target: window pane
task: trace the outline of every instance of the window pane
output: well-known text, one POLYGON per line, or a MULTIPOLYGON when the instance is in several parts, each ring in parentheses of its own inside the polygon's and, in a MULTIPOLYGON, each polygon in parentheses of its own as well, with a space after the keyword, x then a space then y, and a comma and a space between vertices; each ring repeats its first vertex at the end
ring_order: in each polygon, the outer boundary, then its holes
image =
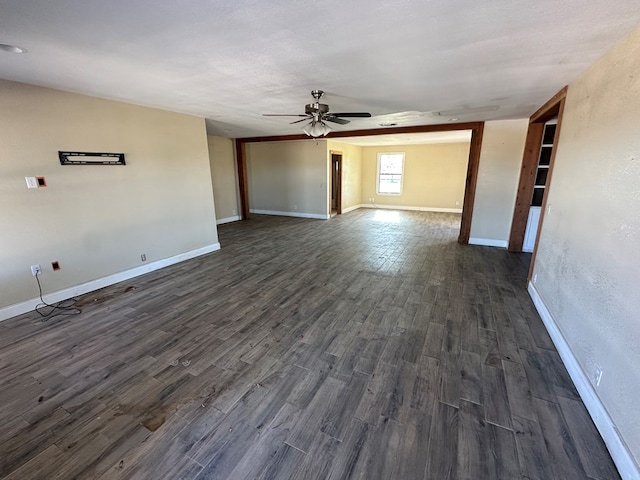
POLYGON ((557 125, 553 124, 549 124, 545 126, 544 131, 543 144, 548 145, 549 145, 553 144, 557 125))
POLYGON ((535 183, 536 186, 542 186, 546 185, 546 182, 548 173, 548 169, 544 168, 539 168, 537 172, 535 183))
POLYGON ((541 150, 539 161, 539 165, 549 165, 550 163, 551 156, 553 147, 542 147, 541 150))
POLYGON ((397 194, 401 193, 401 175, 397 175, 381 174, 379 181, 379 193, 386 193, 397 194))
POLYGON ((544 193, 544 187, 537 187, 533 189, 535 190, 534 191, 531 205, 534 206, 541 206, 542 204, 544 193))
POLYGON ((380 174, 402 174, 403 154, 380 154, 380 174))
POLYGON ((404 153, 379 153, 378 155, 379 163, 377 192, 381 194, 401 194, 402 192, 403 171, 404 153))

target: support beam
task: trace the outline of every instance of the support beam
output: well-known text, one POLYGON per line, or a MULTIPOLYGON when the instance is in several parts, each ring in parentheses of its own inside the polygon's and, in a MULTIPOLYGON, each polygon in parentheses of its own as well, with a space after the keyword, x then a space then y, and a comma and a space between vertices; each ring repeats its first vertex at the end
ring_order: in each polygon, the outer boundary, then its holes
POLYGON ((239 185, 240 205, 241 220, 247 220, 249 216, 248 186, 245 149, 245 142, 240 139, 236 139, 235 143, 236 149, 236 159, 239 185))
POLYGON ((469 242, 472 218, 476 189, 482 141, 483 135, 484 123, 480 123, 472 129, 470 148, 464 197, 461 224, 458 242, 462 244, 468 244, 469 242))
POLYGON ((517 193, 516 202, 510 235, 508 250, 514 252, 522 252, 531 200, 533 193, 534 185, 544 128, 544 123, 530 123, 528 128, 523 159, 517 193))

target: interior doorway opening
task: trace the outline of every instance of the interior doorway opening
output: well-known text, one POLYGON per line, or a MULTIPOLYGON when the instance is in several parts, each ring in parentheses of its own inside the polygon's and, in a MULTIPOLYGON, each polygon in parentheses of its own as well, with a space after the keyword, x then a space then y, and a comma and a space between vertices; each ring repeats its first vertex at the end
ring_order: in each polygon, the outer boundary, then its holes
MULTIPOLYGON (((348 137, 390 135, 398 135, 433 132, 445 132, 467 130, 471 130, 471 138, 466 176, 464 195, 458 242, 467 245, 469 241, 478 173, 479 162, 484 128, 484 122, 465 122, 459 123, 411 126, 403 127, 390 127, 371 129, 343 131, 333 131, 324 138, 331 139, 338 139, 348 137)), ((238 174, 241 219, 248 220, 250 214, 247 163, 247 156, 246 145, 255 143, 306 140, 310 138, 303 134, 240 138, 236 139, 236 163, 238 174)), ((329 206, 328 198, 325 206, 329 206)), ((328 183, 327 176, 324 180, 328 183)))
POLYGON ((536 253, 539 238, 547 208, 547 201, 550 188, 557 146, 561 129, 567 87, 566 86, 530 117, 526 140, 510 236, 508 249, 513 252, 519 252, 528 251, 532 253, 529 272, 529 281, 535 262, 536 253))

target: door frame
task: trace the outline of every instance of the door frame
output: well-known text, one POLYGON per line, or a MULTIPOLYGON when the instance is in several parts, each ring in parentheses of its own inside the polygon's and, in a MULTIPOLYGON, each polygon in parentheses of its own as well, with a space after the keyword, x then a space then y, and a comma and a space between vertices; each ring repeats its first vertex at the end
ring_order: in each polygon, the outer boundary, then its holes
POLYGON ((508 250, 514 252, 522 252, 528 217, 542 143, 542 139, 545 123, 552 119, 557 117, 557 124, 544 192, 528 278, 530 281, 537 251, 539 237, 547 208, 547 200, 551 182, 561 127, 568 86, 565 86, 530 117, 525 146, 510 235, 509 240, 508 250))
MULTIPOLYGON (((461 223, 458 242, 462 244, 468 244, 470 235, 478 173, 479 163, 484 127, 484 122, 467 122, 461 123, 411 126, 407 127, 391 127, 361 130, 341 131, 333 131, 323 138, 337 138, 357 136, 372 136, 390 134, 401 134, 471 130, 471 137, 461 223)), ((241 138, 235 139, 236 151, 236 163, 238 174, 241 219, 245 220, 249 219, 249 207, 246 153, 245 147, 247 143, 301 140, 317 141, 303 134, 241 138)))
MULTIPOLYGON (((335 150, 329 150, 329 158, 330 168, 333 169, 333 155, 339 155, 340 157, 338 161, 337 178, 337 215, 342 215, 342 168, 343 152, 335 150)), ((329 213, 330 214, 332 210, 331 199, 331 191, 329 197, 330 206, 329 213)), ((333 171, 330 177, 331 183, 331 188, 333 188, 333 171)))

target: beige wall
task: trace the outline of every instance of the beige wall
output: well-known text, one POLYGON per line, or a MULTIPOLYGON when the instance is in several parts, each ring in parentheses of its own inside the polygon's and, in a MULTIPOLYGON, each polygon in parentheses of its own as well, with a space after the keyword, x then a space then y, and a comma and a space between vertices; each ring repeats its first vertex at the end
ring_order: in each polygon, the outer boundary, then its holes
POLYGON ((470 236, 472 243, 494 244, 498 246, 507 246, 512 220, 528 125, 528 119, 490 121, 485 123, 480 159, 476 192, 470 236))
MULTIPOLYGON (((350 208, 359 206, 361 202, 362 186, 362 147, 331 140, 327 140, 328 151, 342 152, 342 208, 343 212, 350 208)), ((329 154, 329 166, 330 164, 330 152, 329 154)))
POLYGON ((369 198, 373 198, 375 205, 431 208, 438 209, 462 209, 469 152, 469 142, 419 145, 402 145, 371 147, 363 147, 362 174, 362 204, 370 204, 369 198), (386 152, 405 152, 403 190, 401 195, 377 195, 377 154, 386 152))
POLYGON ((637 29, 591 67, 580 79, 569 86, 564 116, 548 198, 550 209, 544 220, 534 273, 537 277, 535 286, 588 378, 592 379, 597 366, 603 369, 602 381, 595 390, 638 463, 640 456, 640 313, 640 159, 640 29, 637 29))
POLYGON ((5 81, 0 81, 0 244, 0 308, 37 297, 38 291, 29 266, 40 263, 43 269, 41 280, 45 292, 56 291, 141 265, 141 253, 147 254, 147 263, 217 243, 217 239, 204 119, 5 81), (57 150, 105 152, 125 152, 127 166, 60 166, 57 150), (27 189, 24 176, 45 176, 48 186, 40 189, 27 189), (51 263, 58 260, 62 268, 57 272, 52 272, 51 263))
POLYGON ((251 143, 246 144, 246 156, 248 175, 250 209, 259 212, 275 212, 327 218, 329 205, 327 184, 329 171, 328 165, 326 140, 302 140, 294 141, 251 143))
POLYGON ((234 143, 232 139, 216 136, 208 136, 209 156, 214 197, 215 201, 215 212, 218 223, 234 220, 238 219, 239 205, 239 199, 237 173, 235 159, 234 143))

